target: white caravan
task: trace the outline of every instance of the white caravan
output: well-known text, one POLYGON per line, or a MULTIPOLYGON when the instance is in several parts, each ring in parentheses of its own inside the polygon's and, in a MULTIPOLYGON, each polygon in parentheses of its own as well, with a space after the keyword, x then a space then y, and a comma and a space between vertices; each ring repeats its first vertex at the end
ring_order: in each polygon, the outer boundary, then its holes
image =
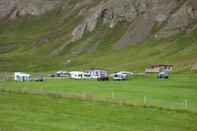
POLYGON ((113 81, 114 80, 120 80, 118 81, 123 80, 128 80, 128 76, 129 78, 128 74, 117 72, 119 73, 116 73, 112 74, 113 81))
POLYGON ((100 69, 91 69, 86 71, 89 75, 90 73, 90 77, 93 79, 97 79, 103 77, 108 77, 107 71, 100 69))
POLYGON ((32 80, 32 76, 29 74, 24 73, 20 72, 15 72, 14 75, 14 80, 23 82, 24 81, 31 81, 32 80))
POLYGON ((91 79, 91 77, 89 73, 82 72, 78 71, 73 71, 68 73, 70 73, 70 76, 72 79, 81 80, 91 79))

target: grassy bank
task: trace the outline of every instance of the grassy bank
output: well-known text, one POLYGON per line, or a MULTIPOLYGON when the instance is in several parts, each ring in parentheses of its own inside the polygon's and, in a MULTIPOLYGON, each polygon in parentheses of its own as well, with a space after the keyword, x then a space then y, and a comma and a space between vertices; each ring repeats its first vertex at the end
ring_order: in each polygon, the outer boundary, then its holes
POLYGON ((85 102, 74 100, 67 100, 59 98, 55 98, 43 96, 25 95, 18 94, 12 93, 4 93, 0 92, 0 128, 3 130, 15 131, 19 130, 38 131, 45 130, 50 131, 56 130, 61 131, 65 130, 70 131, 107 131, 111 130, 116 131, 154 131, 194 131, 197 129, 196 126, 195 121, 197 121, 197 117, 196 113, 183 112, 179 112, 166 110, 162 110, 154 108, 128 107, 109 104, 90 102, 85 102))

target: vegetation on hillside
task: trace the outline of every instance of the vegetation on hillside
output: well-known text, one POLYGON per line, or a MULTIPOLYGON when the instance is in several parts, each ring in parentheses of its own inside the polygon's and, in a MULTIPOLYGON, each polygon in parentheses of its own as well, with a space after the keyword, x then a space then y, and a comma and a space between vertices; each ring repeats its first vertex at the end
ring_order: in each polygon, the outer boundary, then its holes
MULTIPOLYGON (((128 27, 128 22, 120 22, 113 30, 104 24, 98 22, 97 28, 91 33, 86 33, 83 39, 75 42, 67 43, 72 38, 70 33, 84 18, 77 15, 79 10, 69 12, 69 8, 52 10, 44 16, 36 17, 25 17, 9 22, 5 22, 0 25, 0 71, 41 71, 58 70, 63 69, 67 70, 78 69, 80 70, 93 67, 105 68, 112 71, 119 70, 132 70, 130 71, 138 70, 142 71, 147 66, 153 64, 174 64, 177 70, 181 70, 190 69, 194 63, 196 65, 197 55, 197 31, 193 31, 190 33, 182 33, 178 34, 175 37, 163 40, 156 40, 150 37, 142 43, 131 45, 121 49, 114 49, 113 45, 126 31, 128 27), (64 15, 67 10, 68 14, 64 15), (69 63, 66 61, 72 61, 69 63)), ((75 2, 69 4, 74 6, 75 2)))

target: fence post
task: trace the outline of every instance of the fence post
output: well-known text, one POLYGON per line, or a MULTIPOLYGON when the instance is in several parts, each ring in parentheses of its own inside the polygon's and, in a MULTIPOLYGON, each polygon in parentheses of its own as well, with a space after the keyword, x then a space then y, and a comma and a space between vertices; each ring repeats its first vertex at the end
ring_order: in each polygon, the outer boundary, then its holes
POLYGON ((144 97, 144 106, 148 105, 147 104, 147 99, 145 95, 144 97))
POLYGON ((112 94, 111 98, 112 98, 113 100, 115 95, 113 91, 112 94))
POLYGON ((188 100, 186 100, 185 99, 184 104, 185 109, 188 109, 189 103, 188 105, 188 100))
POLYGON ((121 99, 119 102, 120 106, 124 105, 123 104, 121 99))

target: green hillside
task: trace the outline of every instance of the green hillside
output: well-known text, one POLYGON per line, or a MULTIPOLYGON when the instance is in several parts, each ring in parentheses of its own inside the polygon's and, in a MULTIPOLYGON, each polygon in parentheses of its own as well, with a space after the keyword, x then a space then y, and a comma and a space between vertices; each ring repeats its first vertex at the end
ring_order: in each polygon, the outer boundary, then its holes
MULTIPOLYGON (((83 18, 76 15, 77 11, 69 11, 69 7, 65 9, 61 10, 57 9, 50 12, 44 16, 36 17, 26 17, 11 21, 6 21, 0 24, 0 71, 45 71, 65 69, 65 70, 78 69, 83 69, 93 67, 105 68, 109 70, 142 70, 147 66, 151 64, 160 64, 164 63, 169 64, 174 64, 177 70, 183 70, 192 68, 192 65, 196 64, 197 58, 197 30, 190 33, 180 33, 172 38, 161 40, 156 40, 150 37, 145 42, 136 44, 134 43, 126 48, 118 49, 113 49, 113 44, 125 33, 128 26, 128 22, 121 22, 113 30, 100 22, 97 26, 95 31, 91 33, 86 33, 84 37, 80 40, 66 44, 71 37, 70 33, 77 24, 81 22, 83 18), (67 15, 64 14, 67 10, 67 15)), ((71 5, 75 5, 74 1, 71 5)))

